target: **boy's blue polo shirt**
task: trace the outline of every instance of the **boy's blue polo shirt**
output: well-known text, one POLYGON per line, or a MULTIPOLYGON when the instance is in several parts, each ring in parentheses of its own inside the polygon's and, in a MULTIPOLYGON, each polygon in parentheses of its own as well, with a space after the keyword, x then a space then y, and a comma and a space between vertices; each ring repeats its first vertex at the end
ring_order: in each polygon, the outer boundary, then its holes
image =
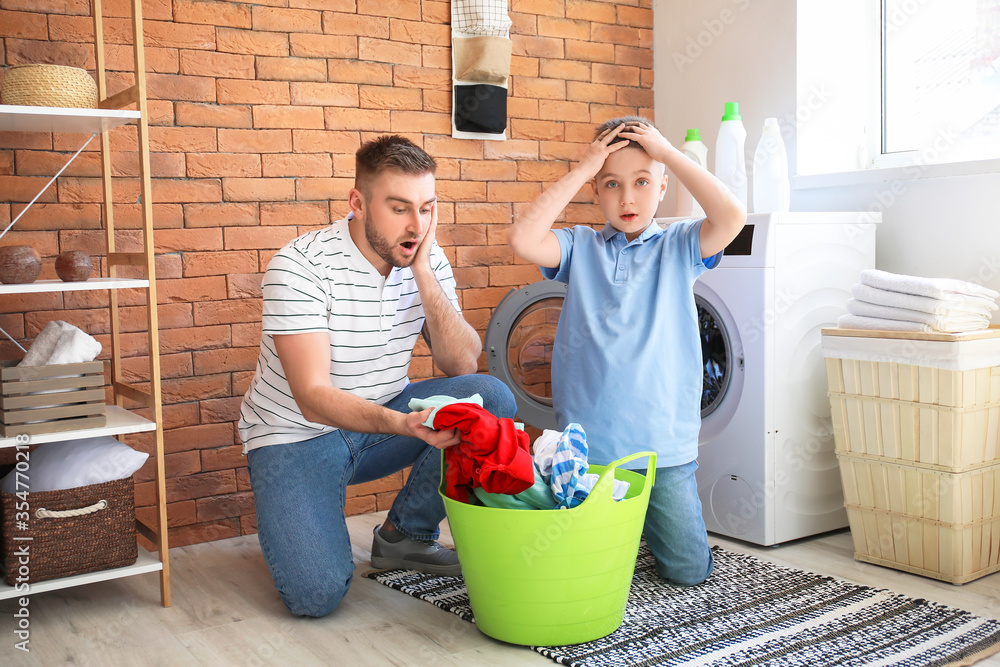
POLYGON ((567 283, 567 292, 559 320, 552 360, 552 391, 559 429, 574 421, 586 430, 590 462, 603 465, 634 452, 651 449, 658 454, 657 467, 681 465, 697 458, 703 376, 699 326, 692 285, 699 275, 718 264, 722 253, 702 261, 699 237, 702 219, 674 223, 664 230, 653 221, 633 242, 627 242, 624 234, 607 224, 601 232, 585 226, 553 230, 560 242, 561 256, 559 268, 541 268, 544 277, 567 283))

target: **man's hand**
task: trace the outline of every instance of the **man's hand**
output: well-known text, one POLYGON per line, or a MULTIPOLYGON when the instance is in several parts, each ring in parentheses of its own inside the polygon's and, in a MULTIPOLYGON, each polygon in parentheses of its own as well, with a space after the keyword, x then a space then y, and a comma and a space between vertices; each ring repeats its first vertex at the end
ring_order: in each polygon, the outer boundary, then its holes
POLYGON ((409 435, 419 438, 435 448, 444 449, 459 444, 460 440, 460 435, 456 429, 438 431, 427 427, 423 424, 431 415, 433 408, 427 409, 405 415, 406 428, 410 431, 409 435))
POLYGON ((653 159, 665 163, 669 153, 673 148, 672 144, 653 126, 645 123, 631 123, 620 132, 620 136, 638 142, 653 159))
POLYGON ((618 126, 605 131, 586 148, 575 169, 582 173, 587 181, 593 179, 600 171, 609 155, 627 146, 628 142, 620 142, 614 145, 610 145, 614 138, 625 130, 626 126, 623 122, 618 126))
POLYGON ((430 253, 435 240, 435 236, 438 219, 437 201, 431 202, 431 222, 417 250, 413 265, 414 268, 430 268, 430 253))

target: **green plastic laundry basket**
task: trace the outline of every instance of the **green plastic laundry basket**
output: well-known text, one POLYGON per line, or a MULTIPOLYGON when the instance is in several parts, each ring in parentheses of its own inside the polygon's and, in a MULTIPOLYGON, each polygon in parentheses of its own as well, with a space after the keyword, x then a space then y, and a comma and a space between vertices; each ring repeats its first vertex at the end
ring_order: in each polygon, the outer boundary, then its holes
POLYGON ((591 465, 589 470, 601 476, 584 502, 569 510, 508 510, 468 504, 445 497, 443 478, 440 489, 477 626, 486 635, 510 643, 525 645, 568 645, 594 640, 612 633, 622 624, 650 493, 654 481, 656 457, 654 452, 641 452, 622 458, 606 466, 591 465), (631 483, 625 499, 613 501, 613 478, 631 483), (621 469, 623 464, 648 456, 647 474, 621 469))

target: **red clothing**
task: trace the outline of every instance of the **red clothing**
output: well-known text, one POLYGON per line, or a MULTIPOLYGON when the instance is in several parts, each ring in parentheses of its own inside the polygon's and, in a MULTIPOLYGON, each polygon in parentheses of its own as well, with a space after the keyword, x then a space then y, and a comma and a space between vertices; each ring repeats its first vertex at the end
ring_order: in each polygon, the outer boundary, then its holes
POLYGON ((528 434, 515 428, 513 420, 509 418, 498 418, 480 406, 473 403, 454 403, 437 409, 434 419, 434 429, 439 430, 457 429, 461 436, 461 443, 445 450, 446 473, 445 478, 445 492, 447 497, 468 503, 469 490, 478 486, 491 493, 517 494, 529 488, 536 482, 528 434))

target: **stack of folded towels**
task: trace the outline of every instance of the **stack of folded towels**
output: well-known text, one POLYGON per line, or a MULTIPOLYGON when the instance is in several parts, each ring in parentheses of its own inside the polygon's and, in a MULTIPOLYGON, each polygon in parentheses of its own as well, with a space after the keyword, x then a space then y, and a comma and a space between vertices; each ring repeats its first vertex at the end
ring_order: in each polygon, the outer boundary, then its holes
POLYGON ((945 332, 950 333, 974 331, 988 328, 994 312, 998 309, 997 300, 1000 294, 996 291, 974 283, 954 279, 917 277, 890 273, 878 270, 863 270, 861 274, 861 281, 852 288, 852 298, 847 301, 848 313, 838 318, 838 327, 850 329, 867 329, 912 332, 945 332))

